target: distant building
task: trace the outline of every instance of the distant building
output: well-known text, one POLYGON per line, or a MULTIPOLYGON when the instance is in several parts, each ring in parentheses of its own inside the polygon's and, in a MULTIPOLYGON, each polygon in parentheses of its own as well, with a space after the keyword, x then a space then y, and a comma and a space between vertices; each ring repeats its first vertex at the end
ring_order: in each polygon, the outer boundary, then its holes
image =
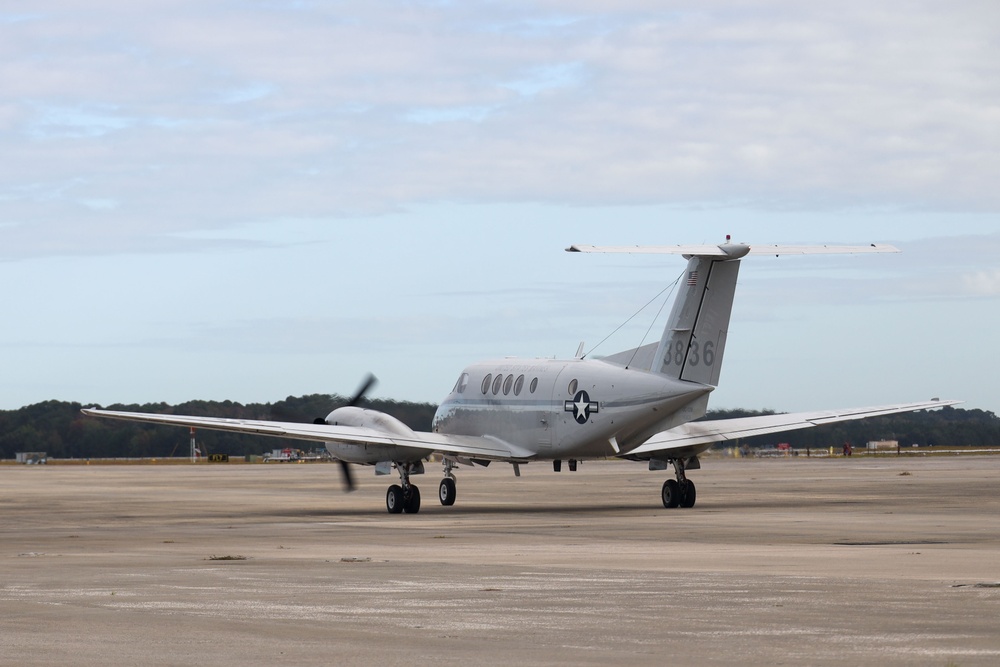
POLYGON ((867 444, 867 448, 869 452, 886 451, 893 451, 898 450, 899 444, 897 440, 886 440, 882 441, 869 441, 867 444))
POLYGON ((23 464, 45 464, 47 461, 47 452, 18 452, 16 455, 16 462, 23 464))

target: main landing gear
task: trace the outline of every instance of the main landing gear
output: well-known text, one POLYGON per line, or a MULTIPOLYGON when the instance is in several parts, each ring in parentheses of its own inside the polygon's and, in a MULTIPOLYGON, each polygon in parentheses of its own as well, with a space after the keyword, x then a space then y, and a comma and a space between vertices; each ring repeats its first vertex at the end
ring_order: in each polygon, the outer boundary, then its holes
POLYGON ((676 459, 672 461, 675 469, 676 479, 667 479, 664 483, 661 490, 661 498, 665 508, 693 508, 696 501, 696 488, 694 482, 686 478, 684 460, 676 459))
POLYGON ((410 483, 409 478, 413 464, 401 463, 395 465, 401 480, 401 485, 392 484, 388 489, 386 497, 386 506, 389 513, 394 514, 405 512, 411 514, 419 513, 420 505, 420 492, 418 487, 410 483))
MULTIPOLYGON (((419 513, 421 498, 419 488, 410 482, 410 475, 423 473, 422 463, 415 464, 409 463, 394 463, 395 467, 400 476, 400 484, 393 484, 387 489, 386 502, 387 511, 392 514, 406 513, 411 514, 419 513)), ((452 470, 455 466, 454 462, 445 459, 444 466, 444 477, 439 486, 438 498, 442 505, 447 506, 454 505, 457 495, 455 478, 452 470)))

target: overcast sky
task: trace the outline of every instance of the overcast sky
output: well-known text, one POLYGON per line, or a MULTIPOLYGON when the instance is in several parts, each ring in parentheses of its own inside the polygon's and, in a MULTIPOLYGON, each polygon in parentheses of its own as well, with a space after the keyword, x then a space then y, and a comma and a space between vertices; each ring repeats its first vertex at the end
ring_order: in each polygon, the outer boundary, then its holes
MULTIPOLYGON (((569 244, 669 244, 723 241, 895 243, 902 255, 745 259, 715 407, 763 407, 786 411, 868 405, 941 397, 966 399, 967 406, 1000 411, 1000 358, 995 343, 1000 317, 1000 4, 992 1, 810 3, 783 1, 363 2, 39 0, 5 3, 0 12, 0 216, 0 409, 52 399, 105 404, 203 399, 265 402, 313 392, 349 394, 368 370, 380 377, 376 396, 438 402, 467 363, 506 356, 572 356, 582 339, 589 350, 675 279, 685 266, 682 258, 579 255, 562 252, 569 244)), ((658 338, 664 321, 657 301, 592 354, 607 354, 658 338)))

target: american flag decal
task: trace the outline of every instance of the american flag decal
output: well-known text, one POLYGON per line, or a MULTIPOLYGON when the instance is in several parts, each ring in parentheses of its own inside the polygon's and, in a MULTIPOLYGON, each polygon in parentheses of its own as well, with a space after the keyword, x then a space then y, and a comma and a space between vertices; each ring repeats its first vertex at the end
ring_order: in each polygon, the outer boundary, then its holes
POLYGON ((692 271, 688 273, 687 286, 696 286, 698 279, 698 271, 692 271))

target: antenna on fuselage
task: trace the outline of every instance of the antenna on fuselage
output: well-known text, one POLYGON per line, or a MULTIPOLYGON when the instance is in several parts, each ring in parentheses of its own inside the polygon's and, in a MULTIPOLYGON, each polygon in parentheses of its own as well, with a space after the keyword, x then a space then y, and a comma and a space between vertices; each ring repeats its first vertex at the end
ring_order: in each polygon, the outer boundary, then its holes
POLYGON ((575 354, 574 358, 578 359, 582 359, 584 357, 584 353, 585 341, 581 341, 575 354))

